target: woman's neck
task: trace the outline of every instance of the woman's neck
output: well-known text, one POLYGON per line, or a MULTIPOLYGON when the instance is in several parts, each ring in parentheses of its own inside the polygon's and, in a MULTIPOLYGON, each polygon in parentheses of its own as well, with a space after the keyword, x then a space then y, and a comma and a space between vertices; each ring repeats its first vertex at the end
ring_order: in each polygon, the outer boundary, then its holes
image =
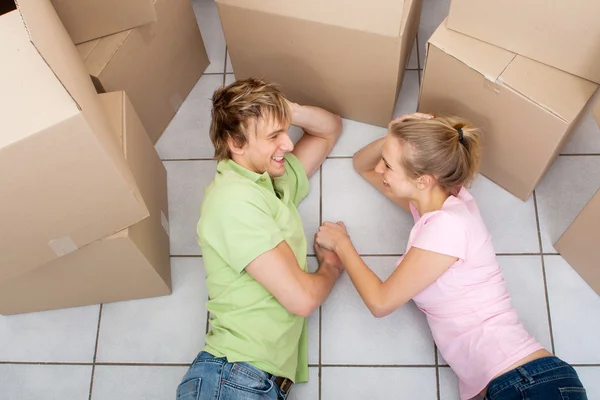
POLYGON ((444 203, 450 194, 438 186, 434 187, 421 192, 419 198, 413 199, 413 203, 416 208, 421 216, 426 213, 436 211, 441 209, 444 203))

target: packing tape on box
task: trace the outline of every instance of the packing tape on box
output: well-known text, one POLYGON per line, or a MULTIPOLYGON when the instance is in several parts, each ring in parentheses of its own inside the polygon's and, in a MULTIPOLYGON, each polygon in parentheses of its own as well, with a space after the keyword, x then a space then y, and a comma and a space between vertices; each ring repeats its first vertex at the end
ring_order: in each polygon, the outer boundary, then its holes
POLYGON ((56 255, 60 257, 75 251, 78 250, 78 246, 75 243, 70 237, 66 236, 61 238, 54 239, 49 242, 49 245, 56 255))
POLYGON ((170 238, 170 233, 169 222, 167 218, 164 213, 164 212, 161 211, 161 223, 168 237, 169 236, 170 238))

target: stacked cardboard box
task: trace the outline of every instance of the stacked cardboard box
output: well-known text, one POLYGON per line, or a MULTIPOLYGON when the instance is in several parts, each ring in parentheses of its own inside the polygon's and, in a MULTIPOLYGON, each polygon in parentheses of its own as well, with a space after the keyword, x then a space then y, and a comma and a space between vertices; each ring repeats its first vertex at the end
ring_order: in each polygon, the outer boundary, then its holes
MULTIPOLYGON (((85 63, 50 0, 20 0, 0 10, 0 87, 0 108, 2 112, 0 123, 0 184, 3 194, 3 205, 0 212, 0 313, 9 314, 101 303, 170 294, 171 288, 170 275, 166 173, 149 136, 126 92, 98 94, 85 63)), ((197 55, 176 56, 156 50, 153 57, 164 58, 195 71, 173 80, 169 76, 173 72, 144 66, 149 73, 140 72, 149 87, 157 80, 159 88, 173 98, 168 106, 163 103, 142 104, 164 119, 187 94, 185 87, 191 87, 209 62, 188 0, 179 0, 173 4, 175 18, 164 18, 159 2, 151 4, 158 20, 129 31, 132 38, 139 29, 143 46, 153 50, 157 41, 185 42, 188 48, 173 50, 178 54, 189 50, 197 55), (166 79, 174 89, 160 86, 166 79)), ((114 57, 124 60, 137 59, 136 47, 122 44, 114 57)), ((127 5, 143 4, 143 1, 131 1, 127 5)), ((54 5, 70 3, 56 0, 54 5)), ((144 63, 154 62, 148 56, 144 63)))
MULTIPOLYGON (((600 11, 600 2, 593 0, 573 2, 562 0, 553 1, 551 8, 544 0, 504 0, 500 1, 452 0, 449 16, 428 41, 425 64, 418 109, 423 112, 461 115, 480 126, 484 135, 481 173, 523 200, 527 199, 562 148, 582 116, 592 111, 600 80, 600 25, 597 21, 600 11)), ((600 294, 600 269, 596 260, 597 242, 595 234, 600 223, 600 191, 586 206, 554 246, 578 273, 600 294)))
POLYGON ((389 124, 419 24, 422 0, 374 0, 367 2, 354 0, 284 1, 258 0, 216 0, 236 79, 243 79, 251 76, 279 83, 287 98, 299 103, 323 107, 346 118, 382 126, 389 124))

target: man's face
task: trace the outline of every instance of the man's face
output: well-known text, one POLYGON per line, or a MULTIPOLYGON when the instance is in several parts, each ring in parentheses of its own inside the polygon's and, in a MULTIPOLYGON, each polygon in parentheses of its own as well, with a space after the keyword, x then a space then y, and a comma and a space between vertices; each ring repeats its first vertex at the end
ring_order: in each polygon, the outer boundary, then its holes
POLYGON ((282 176, 285 172, 284 155, 293 150, 294 145, 287 133, 290 124, 280 122, 272 118, 260 118, 262 119, 250 122, 248 128, 248 140, 244 148, 243 154, 239 155, 234 159, 237 163, 250 170, 260 174, 267 172, 272 177, 277 177, 282 176))

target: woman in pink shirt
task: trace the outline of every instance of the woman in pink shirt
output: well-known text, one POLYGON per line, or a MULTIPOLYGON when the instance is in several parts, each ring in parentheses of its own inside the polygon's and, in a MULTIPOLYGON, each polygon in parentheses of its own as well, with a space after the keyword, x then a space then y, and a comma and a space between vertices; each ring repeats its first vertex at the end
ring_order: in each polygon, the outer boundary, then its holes
POLYGON ((390 278, 383 282, 367 267, 355 249, 342 223, 324 222, 316 236, 317 244, 336 252, 361 297, 375 317, 386 316, 412 299, 421 311, 425 313, 435 341, 442 355, 459 378, 460 399, 465 400, 484 396, 488 400, 574 400, 587 399, 585 390, 573 368, 547 351, 525 330, 512 306, 490 237, 474 199, 466 188, 475 176, 479 162, 480 131, 460 119, 415 113, 392 121, 387 136, 370 144, 354 155, 354 166, 357 172, 389 199, 412 214, 415 224, 410 233, 406 251, 390 278))

